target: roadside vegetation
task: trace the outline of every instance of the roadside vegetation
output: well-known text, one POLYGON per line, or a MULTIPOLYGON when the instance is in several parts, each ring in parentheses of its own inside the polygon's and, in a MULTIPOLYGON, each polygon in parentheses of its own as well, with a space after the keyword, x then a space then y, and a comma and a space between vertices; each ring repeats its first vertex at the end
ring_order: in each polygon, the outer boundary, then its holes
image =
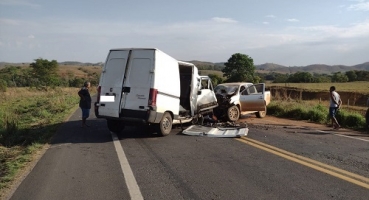
MULTIPOLYGON (((267 106, 268 114, 273 116, 298 120, 305 120, 321 124, 330 125, 331 121, 328 114, 329 112, 328 108, 329 102, 309 101, 298 101, 274 100, 267 106)), ((348 106, 342 106, 336 116, 341 126, 341 127, 354 129, 357 130, 365 130, 366 124, 365 118, 363 114, 361 114, 361 108, 360 111, 356 111, 348 106)), ((365 111, 362 107, 362 113, 366 112, 365 111)))
MULTIPOLYGON (((37 59, 28 66, 8 66, 0 70, 0 200, 6 190, 25 167, 33 160, 36 153, 45 147, 60 125, 69 115, 75 111, 78 105, 79 98, 77 93, 84 81, 89 81, 94 84, 97 84, 98 78, 98 73, 86 68, 77 68, 73 71, 67 70, 59 70, 58 64, 55 60, 51 61, 43 59, 37 59), (83 73, 83 76, 78 76, 76 72, 83 73)), ((91 96, 96 90, 96 88, 91 88, 91 96)))
POLYGON ((45 59, 39 58, 32 63, 28 66, 6 66, 0 69, 0 92, 12 87, 34 87, 38 88, 47 86, 52 87, 80 87, 85 80, 89 80, 95 87, 98 83, 101 70, 101 67, 95 66, 85 67, 87 66, 64 66, 60 67, 56 60, 49 61, 45 59))
POLYGON ((0 96, 0 190, 4 189, 14 178, 19 171, 31 161, 33 154, 42 148, 48 142, 59 126, 71 112, 75 110, 79 99, 77 93, 79 88, 44 88, 42 91, 35 88, 8 88, 7 92, 2 92, 0 96))

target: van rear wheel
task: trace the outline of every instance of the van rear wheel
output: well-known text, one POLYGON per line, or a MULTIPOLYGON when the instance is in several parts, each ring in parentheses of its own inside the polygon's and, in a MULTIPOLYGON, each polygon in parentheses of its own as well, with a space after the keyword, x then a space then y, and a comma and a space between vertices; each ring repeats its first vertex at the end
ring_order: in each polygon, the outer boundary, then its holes
POLYGON ((113 120, 107 119, 107 124, 109 131, 116 133, 120 133, 125 127, 125 125, 123 121, 119 120, 113 120))
POLYGON ((161 120, 158 125, 157 130, 158 128, 158 134, 161 136, 166 136, 170 134, 172 127, 173 119, 172 121, 172 117, 169 113, 165 112, 161 120))

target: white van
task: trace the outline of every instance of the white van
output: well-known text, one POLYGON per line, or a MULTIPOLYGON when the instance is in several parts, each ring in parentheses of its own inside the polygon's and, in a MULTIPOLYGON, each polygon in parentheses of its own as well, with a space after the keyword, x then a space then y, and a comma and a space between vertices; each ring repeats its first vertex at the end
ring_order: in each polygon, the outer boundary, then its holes
POLYGON ((122 49, 111 49, 108 55, 104 66, 102 72, 98 89, 98 96, 95 105, 95 115, 100 118, 106 118, 109 130, 113 132, 119 132, 124 129, 125 125, 154 125, 160 135, 168 135, 172 128, 172 123, 179 123, 190 120, 199 113, 211 111, 217 104, 210 78, 206 76, 199 76, 197 67, 190 63, 179 61, 157 49, 151 48, 126 48, 122 49))

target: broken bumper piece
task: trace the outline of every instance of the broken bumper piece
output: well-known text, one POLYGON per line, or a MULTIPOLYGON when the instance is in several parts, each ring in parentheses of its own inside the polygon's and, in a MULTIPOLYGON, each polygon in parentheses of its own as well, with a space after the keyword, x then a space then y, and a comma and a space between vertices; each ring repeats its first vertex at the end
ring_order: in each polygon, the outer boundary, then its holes
POLYGON ((249 129, 246 127, 212 127, 200 125, 193 125, 182 131, 184 132, 181 132, 186 135, 197 136, 217 137, 222 137, 227 138, 238 137, 247 136, 249 129))

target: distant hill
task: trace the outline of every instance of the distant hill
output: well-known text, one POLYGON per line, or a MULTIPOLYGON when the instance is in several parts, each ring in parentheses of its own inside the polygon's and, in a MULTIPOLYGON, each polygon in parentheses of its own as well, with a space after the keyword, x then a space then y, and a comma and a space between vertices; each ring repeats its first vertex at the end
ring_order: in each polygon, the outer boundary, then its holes
MULTIPOLYGON (((364 63, 352 66, 338 65, 332 65, 316 64, 305 66, 296 66, 290 67, 272 63, 268 63, 257 65, 255 65, 256 68, 256 72, 263 73, 268 73, 272 72, 285 74, 289 73, 304 72, 309 72, 313 74, 315 73, 320 74, 331 74, 337 72, 344 72, 352 70, 356 70, 361 71, 359 70, 369 71, 369 62, 364 63)), ((199 61, 186 61, 194 64, 199 67, 206 66, 211 66, 209 65, 217 66, 222 68, 224 67, 224 63, 215 63, 199 61)))
POLYGON ((59 62, 59 65, 69 65, 84 66, 102 66, 103 64, 102 62, 96 63, 85 63, 74 61, 66 61, 64 62, 59 62))
MULTIPOLYGON (((352 70, 359 70, 369 71, 369 62, 364 63, 351 66, 339 65, 334 65, 316 64, 305 66, 294 66, 290 67, 277 64, 273 63, 268 63, 257 65, 255 65, 256 69, 256 72, 263 73, 271 73, 271 72, 287 74, 287 73, 306 72, 321 74, 331 74, 337 72, 344 72, 352 70)), ((193 60, 191 61, 185 61, 191 63, 192 63, 199 67, 200 70, 204 69, 209 70, 215 69, 220 71, 224 66, 224 62, 219 62, 215 63, 204 61, 193 60)), ((75 61, 66 61, 64 62, 59 62, 59 67, 66 66, 103 66, 104 62, 94 63, 86 63, 75 61)), ((24 67, 29 66, 30 63, 16 63, 0 62, 0 68, 7 66, 22 66, 24 67)))
MULTIPOLYGON (((60 67, 65 66, 103 66, 104 63, 103 62, 93 63, 86 63, 75 61, 66 61, 64 62, 60 62, 58 63, 60 67)), ((0 62, 0 68, 2 68, 8 66, 16 66, 27 67, 32 63, 14 63, 4 62, 0 62)))
POLYGON ((274 64, 272 63, 268 63, 260 65, 255 65, 257 71, 261 73, 267 73, 271 72, 282 73, 295 73, 300 71, 301 72, 307 72, 321 74, 331 74, 337 72, 344 72, 352 70, 356 70, 361 71, 359 70, 369 71, 369 62, 352 66, 338 65, 331 65, 317 64, 300 67, 292 66, 294 67, 289 67, 281 65, 274 64))

